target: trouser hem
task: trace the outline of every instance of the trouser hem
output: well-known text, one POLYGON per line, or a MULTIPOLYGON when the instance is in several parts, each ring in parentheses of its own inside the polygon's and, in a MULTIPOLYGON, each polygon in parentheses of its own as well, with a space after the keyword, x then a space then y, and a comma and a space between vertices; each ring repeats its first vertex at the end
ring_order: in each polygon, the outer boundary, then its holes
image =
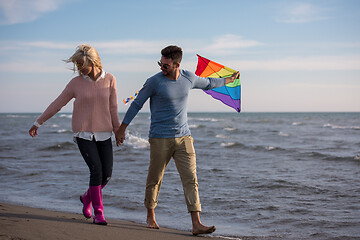
POLYGON ((145 199, 144 202, 145 207, 148 209, 154 209, 157 205, 159 203, 155 202, 150 202, 145 199))
POLYGON ((201 212, 201 204, 197 204, 195 205, 187 206, 188 212, 201 212))

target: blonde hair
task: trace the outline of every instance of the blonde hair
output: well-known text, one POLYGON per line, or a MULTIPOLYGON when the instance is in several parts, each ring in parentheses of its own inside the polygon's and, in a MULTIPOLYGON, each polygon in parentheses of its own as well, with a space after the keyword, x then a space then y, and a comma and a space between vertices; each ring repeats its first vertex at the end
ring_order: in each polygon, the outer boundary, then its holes
POLYGON ((101 60, 98 53, 95 48, 87 44, 83 44, 78 46, 76 51, 69 59, 65 60, 64 61, 68 63, 73 62, 74 66, 71 70, 75 71, 77 70, 81 75, 81 72, 75 67, 77 62, 81 60, 85 63, 81 67, 88 66, 92 63, 93 65, 101 70, 102 70, 102 67, 101 60))

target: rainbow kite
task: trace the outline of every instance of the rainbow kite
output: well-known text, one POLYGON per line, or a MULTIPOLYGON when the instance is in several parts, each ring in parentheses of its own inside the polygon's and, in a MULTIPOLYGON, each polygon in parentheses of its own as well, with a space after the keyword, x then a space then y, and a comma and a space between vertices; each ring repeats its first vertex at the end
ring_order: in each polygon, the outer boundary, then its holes
POLYGON ((140 91, 136 91, 134 95, 135 96, 131 96, 125 99, 123 99, 124 104, 126 104, 130 102, 130 101, 135 99, 139 92, 140 91))
MULTIPOLYGON (((213 97, 221 101, 225 104, 233 108, 238 112, 242 111, 241 110, 241 86, 240 77, 234 81, 222 87, 216 88, 209 90, 202 90, 213 97)), ((230 76, 236 71, 198 55, 198 62, 197 69, 195 73, 198 76, 202 77, 221 78, 225 78, 230 76)))

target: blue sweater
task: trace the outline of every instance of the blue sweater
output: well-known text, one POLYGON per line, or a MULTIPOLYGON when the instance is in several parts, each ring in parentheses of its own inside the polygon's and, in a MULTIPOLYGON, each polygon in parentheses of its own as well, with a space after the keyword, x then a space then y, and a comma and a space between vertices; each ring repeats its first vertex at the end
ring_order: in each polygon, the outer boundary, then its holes
POLYGON ((198 89, 211 90, 209 89, 220 87, 225 85, 225 78, 200 78, 193 73, 185 70, 180 70, 180 77, 176 80, 171 80, 167 78, 160 72, 148 79, 147 80, 127 111, 122 122, 129 125, 132 120, 143 106, 149 97, 150 99, 151 122, 149 136, 151 138, 165 138, 182 137, 191 134, 187 122, 187 102, 189 90, 194 89, 198 89))

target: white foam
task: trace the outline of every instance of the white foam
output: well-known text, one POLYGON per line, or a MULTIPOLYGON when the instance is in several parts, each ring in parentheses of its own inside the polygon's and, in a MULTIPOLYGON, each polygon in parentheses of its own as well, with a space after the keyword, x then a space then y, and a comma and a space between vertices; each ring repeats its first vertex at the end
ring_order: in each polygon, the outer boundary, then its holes
POLYGON ((227 127, 223 129, 226 131, 234 131, 238 130, 235 128, 227 127))
POLYGON ((280 131, 279 134, 279 136, 287 137, 291 135, 290 134, 283 132, 280 131))
POLYGON ((148 140, 131 134, 127 134, 127 141, 126 139, 125 143, 131 146, 136 149, 141 149, 146 148, 150 145, 149 144, 148 140))
POLYGON ((214 122, 218 122, 219 120, 220 119, 212 118, 189 118, 189 120, 194 120, 195 122, 195 120, 199 121, 214 122))
POLYGON ((19 115, 9 114, 5 116, 8 118, 24 118, 28 116, 24 115, 19 115))
POLYGON ((210 235, 206 237, 211 238, 213 238, 211 237, 224 239, 231 240, 243 240, 240 238, 231 237, 223 236, 217 236, 215 235, 213 236, 210 235))
POLYGON ((217 136, 216 134, 216 138, 219 138, 224 139, 229 137, 227 136, 222 134, 218 134, 217 136))
POLYGON ((58 132, 56 133, 63 133, 69 131, 65 129, 60 129, 56 131, 58 132))
POLYGON ((221 146, 224 147, 231 147, 235 145, 237 143, 233 142, 228 142, 230 143, 221 143, 221 146))
POLYGON ((271 151, 276 149, 277 148, 272 146, 268 146, 267 145, 266 150, 271 151))
POLYGON ((70 118, 71 119, 72 118, 72 114, 62 114, 58 117, 66 118, 70 118))
POLYGON ((329 124, 324 124, 323 127, 335 129, 351 129, 360 130, 360 126, 343 126, 332 124, 331 124, 327 123, 329 124))

